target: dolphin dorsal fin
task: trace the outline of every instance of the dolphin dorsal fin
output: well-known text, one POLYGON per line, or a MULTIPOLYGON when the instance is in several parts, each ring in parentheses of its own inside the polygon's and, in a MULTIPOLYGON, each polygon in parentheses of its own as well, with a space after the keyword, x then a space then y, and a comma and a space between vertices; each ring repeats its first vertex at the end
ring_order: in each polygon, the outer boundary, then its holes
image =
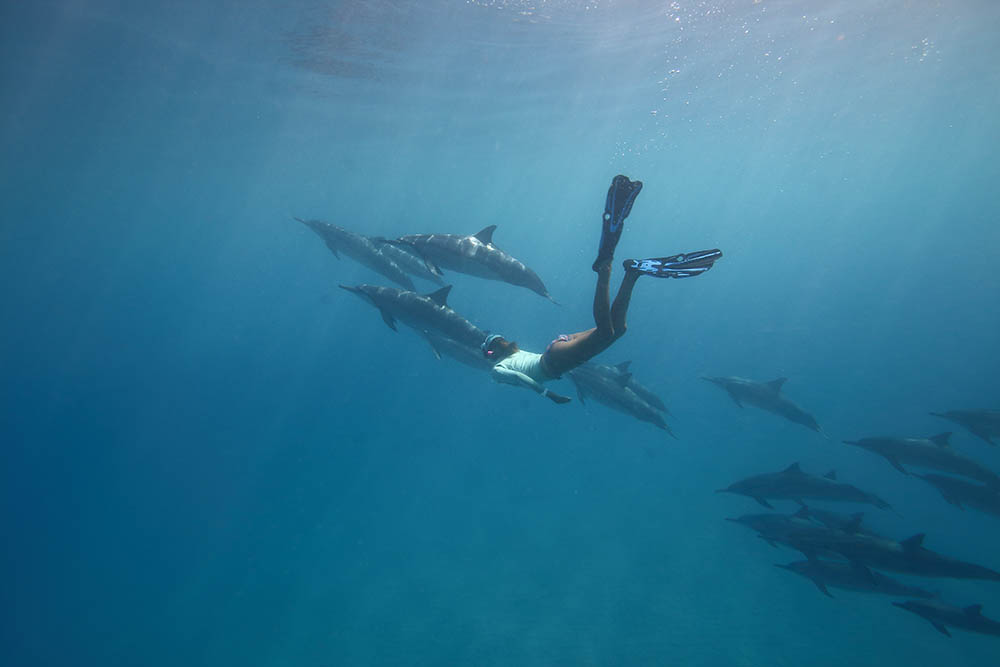
POLYGON ((621 373, 614 377, 614 381, 622 388, 626 388, 628 384, 632 377, 632 373, 621 373))
POLYGON ((864 513, 860 512, 851 515, 850 521, 845 526, 846 532, 853 534, 859 532, 863 519, 864 513))
POLYGON ((783 385, 788 379, 785 377, 780 377, 765 384, 777 393, 780 392, 783 385))
POLYGON ((426 296, 441 306, 447 306, 447 298, 453 285, 447 285, 426 296))
POLYGON ((920 548, 926 534, 920 533, 912 536, 904 540, 899 544, 907 551, 920 548))
POLYGON ((831 469, 825 476, 824 474, 824 478, 832 481, 836 481, 837 480, 837 476, 835 470, 831 469))
POLYGON ((491 225, 486 227, 476 234, 474 236, 481 242, 485 244, 492 244, 492 236, 497 226, 495 225, 491 225))
POLYGON ((619 370, 620 372, 624 373, 628 372, 629 367, 631 363, 630 359, 629 361, 624 361, 616 365, 615 368, 619 370))
POLYGON ((981 615, 982 605, 980 604, 973 604, 964 608, 965 615, 976 616, 981 615))
POLYGON ((810 517, 809 510, 807 506, 803 505, 793 515, 794 518, 804 519, 808 519, 810 517))
POLYGON ((787 467, 783 472, 788 473, 802 473, 799 462, 795 462, 787 467))
POLYGON ((930 437, 929 439, 936 445, 940 447, 949 447, 949 440, 952 433, 950 432, 945 432, 930 437))

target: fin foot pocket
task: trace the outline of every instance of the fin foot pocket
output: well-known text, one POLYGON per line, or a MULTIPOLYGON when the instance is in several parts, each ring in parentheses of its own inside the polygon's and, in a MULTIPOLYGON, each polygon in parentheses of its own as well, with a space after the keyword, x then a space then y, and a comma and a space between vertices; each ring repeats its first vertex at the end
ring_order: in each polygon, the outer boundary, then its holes
POLYGON ((598 271, 609 266, 611 262, 623 228, 623 223, 630 213, 634 201, 642 188, 642 181, 632 181, 624 175, 616 175, 608 191, 602 222, 602 233, 599 248, 598 256, 593 265, 593 270, 598 271))
POLYGON ((673 256, 660 258, 650 258, 638 260, 632 259, 627 260, 622 264, 627 272, 631 271, 660 278, 683 278, 697 276, 711 269, 715 261, 722 257, 722 250, 712 249, 678 254, 673 256))

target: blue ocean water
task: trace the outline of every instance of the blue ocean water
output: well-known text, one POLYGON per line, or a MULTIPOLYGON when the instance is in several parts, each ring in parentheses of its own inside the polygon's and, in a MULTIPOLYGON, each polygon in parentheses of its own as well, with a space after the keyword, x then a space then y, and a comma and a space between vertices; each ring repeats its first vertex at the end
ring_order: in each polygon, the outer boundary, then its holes
MULTIPOLYGON (((751 499, 712 493, 737 479, 799 462, 810 473, 828 471, 888 499, 897 513, 867 509, 866 522, 896 539, 924 532, 928 548, 1000 570, 997 518, 949 506, 928 486, 839 441, 878 434, 921 437, 954 429, 953 447, 1000 471, 998 451, 928 411, 1000 407, 999 284, 1000 6, 992 2, 611 1, 120 2, 41 1, 0 7, 0 186, 4 212, 0 236, 0 436, 3 533, 4 665, 690 664, 694 665, 997 664, 1000 639, 958 631, 951 641, 881 597, 837 591, 833 601, 772 564, 798 559, 722 519, 760 509, 751 499), (644 181, 618 250, 619 259, 720 246, 726 257, 707 275, 686 281, 639 281, 626 336, 598 360, 632 362, 636 376, 667 400, 678 439, 592 402, 581 405, 567 380, 551 385, 575 400, 560 407, 434 355, 416 335, 388 330, 375 311, 336 286, 385 280, 350 259, 338 260, 292 216, 324 219, 365 234, 467 233, 496 223, 495 243, 535 268, 562 307, 511 285, 450 273, 453 309, 538 351, 556 335, 590 327, 594 256, 605 191, 617 172, 644 181), (786 393, 816 416, 829 438, 751 408, 741 410, 698 376, 788 377, 786 393)), ((995 582, 908 579, 999 619, 1000 585, 995 582)))

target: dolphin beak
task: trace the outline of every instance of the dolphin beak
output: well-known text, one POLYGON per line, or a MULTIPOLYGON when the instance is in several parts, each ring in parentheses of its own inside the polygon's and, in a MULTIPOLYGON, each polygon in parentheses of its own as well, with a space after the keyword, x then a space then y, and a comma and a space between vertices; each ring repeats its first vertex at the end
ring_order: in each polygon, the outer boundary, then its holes
POLYGON ((726 493, 731 491, 727 488, 723 489, 717 489, 716 488, 715 493, 726 493))
POLYGON ((858 441, 853 441, 843 440, 842 442, 845 444, 853 445, 857 445, 858 443, 858 441))
POLYGON ((355 294, 362 295, 362 293, 360 289, 356 287, 341 284, 337 286, 341 287, 340 288, 355 294))
POLYGON ((898 607, 903 608, 905 609, 906 607, 905 603, 899 602, 892 602, 891 604, 898 607))
POLYGON ((783 564, 774 564, 775 567, 787 570, 791 570, 792 569, 790 566, 783 564))
POLYGON ((739 523, 739 519, 735 518, 725 518, 724 520, 731 522, 739 523))

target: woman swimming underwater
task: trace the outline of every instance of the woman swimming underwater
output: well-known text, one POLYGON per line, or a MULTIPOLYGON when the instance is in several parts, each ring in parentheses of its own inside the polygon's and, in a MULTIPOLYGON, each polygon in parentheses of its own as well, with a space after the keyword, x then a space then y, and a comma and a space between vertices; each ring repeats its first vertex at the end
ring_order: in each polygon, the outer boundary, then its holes
POLYGON ((614 302, 610 303, 610 278, 613 255, 623 228, 623 224, 643 184, 639 181, 630 181, 626 176, 618 175, 612 181, 607 196, 598 256, 592 267, 597 276, 593 307, 595 327, 582 332, 560 336, 551 342, 543 354, 519 350, 517 343, 496 334, 488 336, 481 345, 484 356, 495 363, 491 372, 495 381, 529 388, 557 403, 568 403, 571 399, 543 388, 543 382, 554 379, 584 363, 606 349, 626 332, 626 315, 634 286, 640 276, 648 275, 660 278, 680 278, 697 276, 711 268, 723 253, 717 249, 680 254, 669 257, 624 261, 625 274, 614 302))

